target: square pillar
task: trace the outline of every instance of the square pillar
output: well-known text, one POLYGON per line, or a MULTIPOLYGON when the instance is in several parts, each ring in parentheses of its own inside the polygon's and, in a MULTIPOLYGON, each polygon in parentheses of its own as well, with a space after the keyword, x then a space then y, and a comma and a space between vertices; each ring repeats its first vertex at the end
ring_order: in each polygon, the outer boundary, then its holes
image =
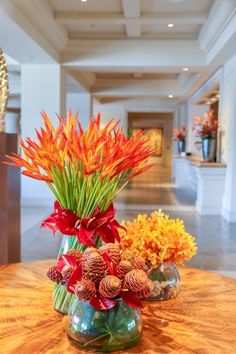
POLYGON ((222 215, 227 221, 232 222, 236 222, 236 55, 224 66, 224 76, 222 92, 222 120, 223 140, 222 142, 223 156, 222 156, 227 165, 225 185, 225 191, 223 201, 222 215))
MULTIPOLYGON (((30 136, 31 138, 35 138, 35 128, 40 128, 42 125, 41 111, 45 111, 49 115, 53 123, 57 123, 56 113, 65 116, 66 110, 66 76, 63 68, 57 64, 50 65, 22 65, 21 74, 21 130, 23 138, 30 136)), ((44 182, 34 180, 28 177, 22 176, 21 181, 22 193, 21 197, 23 205, 47 206, 52 204, 53 198, 49 189, 44 182)))

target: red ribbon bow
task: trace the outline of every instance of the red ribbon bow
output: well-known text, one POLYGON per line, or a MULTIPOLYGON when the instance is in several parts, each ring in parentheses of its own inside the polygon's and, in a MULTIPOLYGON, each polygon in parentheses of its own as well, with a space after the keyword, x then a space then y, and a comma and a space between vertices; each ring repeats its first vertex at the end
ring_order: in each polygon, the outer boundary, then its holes
POLYGON ((110 204, 106 211, 102 214, 98 207, 90 217, 79 219, 78 216, 67 209, 62 209, 58 201, 55 201, 54 206, 54 212, 47 219, 42 222, 41 227, 45 227, 48 228, 54 232, 58 230, 62 233, 66 235, 75 236, 76 234, 79 243, 88 246, 95 246, 95 241, 94 234, 96 233, 101 236, 102 240, 106 243, 114 243, 116 239, 120 243, 120 236, 119 238, 118 228, 123 228, 125 231, 125 228, 119 224, 115 218, 115 211, 113 203, 110 204))

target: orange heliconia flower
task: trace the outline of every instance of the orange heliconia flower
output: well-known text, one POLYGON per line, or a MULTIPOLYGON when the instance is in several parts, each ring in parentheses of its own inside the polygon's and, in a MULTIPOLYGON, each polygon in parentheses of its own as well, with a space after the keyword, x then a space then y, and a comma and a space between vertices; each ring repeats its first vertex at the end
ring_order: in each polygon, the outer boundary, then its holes
POLYGON ((152 164, 148 164, 148 160, 155 152, 149 149, 139 133, 130 138, 125 136, 122 129, 115 130, 120 120, 112 120, 102 129, 100 122, 100 115, 94 118, 91 118, 87 130, 84 130, 78 121, 78 114, 74 118, 69 110, 66 120, 58 116, 59 125, 55 127, 46 113, 42 112, 42 116, 44 123, 44 127, 36 131, 37 141, 33 141, 28 137, 20 142, 22 149, 23 157, 15 154, 11 156, 7 156, 10 160, 9 164, 23 168, 22 174, 26 175, 32 178, 44 181, 50 183, 54 183, 55 173, 55 168, 65 172, 65 169, 77 168, 78 176, 88 176, 94 173, 99 173, 101 177, 111 179, 122 174, 127 173, 131 178, 152 166, 152 164))

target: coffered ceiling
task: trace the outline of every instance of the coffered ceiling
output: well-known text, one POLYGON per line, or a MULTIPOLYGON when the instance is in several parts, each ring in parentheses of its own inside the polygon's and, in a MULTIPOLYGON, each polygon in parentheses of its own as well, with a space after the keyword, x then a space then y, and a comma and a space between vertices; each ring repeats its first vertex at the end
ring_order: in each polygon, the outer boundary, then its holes
POLYGON ((72 39, 93 38, 113 38, 117 39, 132 38, 173 38, 184 39, 189 38, 196 39, 202 26, 208 18, 209 12, 214 0, 134 0, 88 0, 84 3, 79 0, 48 0, 53 10, 56 21, 64 26, 68 34, 68 37, 72 39), (167 26, 173 24, 172 28, 167 26))
POLYGON ((85 2, 80 0, 0 0, 0 43, 6 54, 23 64, 51 64, 60 63, 71 77, 69 91, 76 92, 81 89, 91 92, 97 99, 104 102, 138 98, 142 97, 178 102, 188 99, 218 67, 228 60, 236 51, 236 0, 89 0, 85 2))

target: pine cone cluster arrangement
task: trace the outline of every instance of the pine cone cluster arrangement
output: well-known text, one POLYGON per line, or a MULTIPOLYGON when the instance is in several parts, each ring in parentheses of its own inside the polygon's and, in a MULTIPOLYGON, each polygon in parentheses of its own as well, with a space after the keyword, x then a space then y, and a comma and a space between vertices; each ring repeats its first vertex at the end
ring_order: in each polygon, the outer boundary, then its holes
POLYGON ((119 292, 120 294, 122 284, 120 279, 117 277, 113 275, 109 275, 107 276, 101 280, 99 287, 99 292, 103 297, 108 298, 113 298, 119 295, 119 292))
POLYGON ((61 284, 63 285, 67 285, 69 279, 73 272, 73 267, 72 267, 69 265, 65 265, 62 270, 61 272, 62 278, 61 284))
POLYGON ((153 283, 149 278, 145 285, 143 289, 138 293, 138 296, 141 298, 146 298, 150 295, 154 288, 154 284, 153 283))
POLYGON ((106 276, 108 272, 106 264, 103 258, 96 249, 88 248, 85 252, 81 259, 83 272, 83 278, 88 279, 92 281, 97 285, 99 284, 102 279, 106 276))
POLYGON ((133 269, 131 262, 127 260, 123 260, 117 265, 116 270, 116 274, 120 279, 124 279, 125 275, 130 271, 133 269))
POLYGON ((95 285, 91 280, 87 279, 83 279, 77 283, 75 287, 75 294, 78 298, 79 300, 83 301, 87 301, 96 294, 96 289, 95 285))
POLYGON ((145 286, 148 280, 147 274, 142 270, 140 270, 134 269, 126 274, 125 277, 124 283, 124 287, 134 292, 138 292, 142 290, 145 286))
MULTIPOLYGON (((105 299, 115 304, 124 296, 124 302, 130 295, 130 299, 144 297, 148 297, 153 289, 153 284, 145 272, 146 268, 145 262, 140 256, 134 256, 132 252, 128 250, 122 252, 118 244, 106 244, 98 249, 91 247, 87 248, 83 254, 76 250, 69 250, 66 255, 61 255, 61 260, 58 261, 58 266, 49 268, 47 275, 50 279, 60 284, 67 285, 67 290, 75 293, 79 300, 86 301, 96 304, 104 303, 105 299)), ((133 306, 137 306, 135 302, 133 306)))
POLYGON ((131 262, 132 265, 133 262, 135 257, 133 253, 131 251, 127 250, 126 250, 122 252, 121 256, 121 260, 127 260, 131 262))
POLYGON ((146 268, 146 264, 143 258, 139 256, 135 256, 133 261, 132 264, 133 268, 136 269, 145 270, 146 268))
POLYGON ((101 247, 100 247, 99 251, 101 255, 106 254, 107 254, 113 263, 115 265, 119 264, 121 260, 120 250, 118 245, 113 243, 108 243, 101 247))
POLYGON ((74 249, 69 249, 66 254, 71 256, 75 259, 77 263, 79 263, 83 254, 83 253, 78 250, 74 249))
POLYGON ((55 266, 53 266, 49 268, 47 272, 47 277, 51 280, 57 283, 58 284, 60 284, 63 279, 61 274, 57 269, 55 266))

